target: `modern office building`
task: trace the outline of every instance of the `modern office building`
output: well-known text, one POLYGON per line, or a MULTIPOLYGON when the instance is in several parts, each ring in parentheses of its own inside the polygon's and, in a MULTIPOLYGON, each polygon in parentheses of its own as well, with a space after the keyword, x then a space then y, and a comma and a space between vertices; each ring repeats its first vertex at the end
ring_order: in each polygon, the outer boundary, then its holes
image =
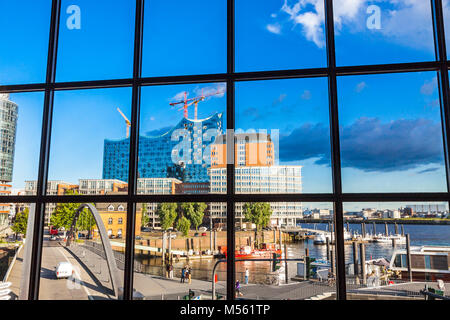
POLYGON ((109 192, 118 192, 124 189, 128 184, 122 181, 114 179, 80 179, 79 182, 78 193, 84 195, 103 195, 109 192))
MULTIPOLYGON (((184 118, 175 126, 167 132, 158 136, 150 136, 140 135, 139 140, 139 156, 138 173, 140 178, 175 178, 183 182, 194 183, 209 182, 207 170, 210 165, 210 146, 218 135, 222 133, 223 123, 222 113, 216 113, 210 117, 200 120, 195 120, 184 118)), ((117 179, 123 181, 128 181, 129 139, 104 141, 103 179, 117 179)))
MULTIPOLYGON (((236 134, 235 157, 236 166, 235 171, 235 193, 260 194, 302 193, 302 166, 282 166, 274 165, 275 160, 274 144, 269 134, 252 133, 236 134)), ((210 176, 210 192, 226 194, 227 188, 226 149, 223 136, 219 136, 211 149, 212 166, 208 171, 210 176)), ((297 218, 303 218, 301 203, 293 203, 281 202, 279 203, 271 203, 272 214, 271 225, 295 225, 297 218)), ((210 215, 216 222, 224 223, 226 218, 226 203, 210 203, 210 215)), ((236 219, 242 223, 244 216, 242 203, 236 203, 236 219)))

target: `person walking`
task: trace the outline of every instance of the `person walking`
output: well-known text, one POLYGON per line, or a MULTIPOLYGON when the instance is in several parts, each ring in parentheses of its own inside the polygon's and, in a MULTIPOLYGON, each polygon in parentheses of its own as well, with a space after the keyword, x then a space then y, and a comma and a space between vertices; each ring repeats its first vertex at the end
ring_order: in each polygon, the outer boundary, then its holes
POLYGON ((169 278, 172 279, 173 279, 173 267, 172 263, 170 263, 169 268, 169 278))
POLYGON ((240 290, 241 288, 239 280, 236 281, 235 289, 236 293, 236 297, 243 296, 243 295, 240 290))
POLYGON ((188 283, 191 284, 191 275, 192 271, 190 265, 187 266, 188 274, 188 283))
POLYGON ((245 283, 247 286, 249 279, 249 272, 248 268, 246 268, 245 273, 245 283))
POLYGON ((166 264, 166 278, 169 278, 170 269, 170 265, 168 264, 166 264))
POLYGON ((184 266, 181 271, 181 281, 179 282, 184 283, 185 283, 185 278, 186 270, 184 266))

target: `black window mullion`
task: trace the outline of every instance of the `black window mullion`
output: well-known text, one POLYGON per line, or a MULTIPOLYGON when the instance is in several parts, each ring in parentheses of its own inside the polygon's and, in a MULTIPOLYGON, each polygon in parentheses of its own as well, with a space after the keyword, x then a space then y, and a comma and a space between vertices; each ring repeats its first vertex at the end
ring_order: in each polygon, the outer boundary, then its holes
POLYGON ((227 240, 227 300, 235 300, 235 283, 236 279, 235 256, 235 171, 235 163, 234 159, 235 151, 234 135, 235 123, 235 87, 233 79, 233 75, 235 71, 235 0, 228 0, 227 3, 227 87, 227 132, 226 130, 227 153, 227 240))
POLYGON ((129 164, 128 187, 127 217, 126 234, 125 262, 124 275, 124 281, 123 300, 132 300, 133 287, 134 263, 135 231, 136 212, 137 204, 133 200, 133 195, 135 195, 137 190, 138 166, 138 154, 140 114, 140 106, 141 88, 139 81, 142 71, 142 54, 143 32, 144 6, 144 0, 136 0, 135 33, 134 51, 133 74, 132 103, 129 164))
POLYGON ((329 100, 331 140, 331 149, 333 192, 336 197, 334 204, 335 235, 336 243, 335 247, 336 251, 337 297, 338 300, 346 300, 345 258, 344 236, 343 217, 342 188, 341 170, 340 149, 339 125, 338 110, 337 87, 337 76, 335 50, 334 17, 333 16, 333 0, 324 0, 325 10, 326 39, 327 41, 327 52, 329 92, 329 100))
POLYGON ((436 58, 439 64, 439 69, 437 73, 440 102, 441 121, 443 140, 447 185, 447 192, 450 192, 450 156, 449 152, 450 148, 450 143, 449 139, 450 135, 450 112, 449 81, 447 65, 447 59, 443 13, 441 0, 430 0, 432 13, 434 38, 436 58))
POLYGON ((38 300, 39 296, 40 271, 41 265, 43 237, 45 213, 45 203, 42 198, 46 195, 46 188, 47 184, 51 134, 52 118, 54 98, 54 91, 49 88, 55 81, 57 53, 59 30, 59 21, 61 5, 61 0, 53 0, 52 5, 47 62, 46 79, 46 85, 44 102, 39 165, 38 174, 36 202, 34 225, 34 232, 32 236, 33 243, 32 247, 28 297, 29 300, 38 300))

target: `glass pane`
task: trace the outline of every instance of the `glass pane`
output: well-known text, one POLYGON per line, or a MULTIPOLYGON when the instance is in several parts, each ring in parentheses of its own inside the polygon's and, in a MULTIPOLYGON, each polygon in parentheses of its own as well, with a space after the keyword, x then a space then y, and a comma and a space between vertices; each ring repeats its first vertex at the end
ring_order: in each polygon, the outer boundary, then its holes
POLYGON ((364 300, 417 299, 424 299, 420 292, 426 284, 431 288, 438 289, 438 279, 445 280, 448 266, 441 270, 437 268, 423 272, 426 267, 426 261, 432 262, 433 257, 447 257, 447 252, 450 247, 450 226, 448 222, 449 207, 447 202, 391 202, 387 203, 344 203, 344 215, 345 227, 352 236, 352 241, 346 243, 345 249, 348 299, 364 300), (413 284, 409 281, 406 239, 409 234, 413 284))
POLYGON ((248 0, 246 1, 235 1, 236 23, 236 71, 254 71, 324 67, 326 63, 326 43, 324 29, 324 10, 323 1, 283 1, 268 1, 248 0))
POLYGON ((374 2, 366 1, 354 1, 334 0, 335 33, 336 37, 336 59, 338 65, 380 64, 393 63, 400 63, 435 60, 433 34, 433 28, 430 1, 416 1, 402 0, 398 1, 384 0, 374 2))
POLYGON ((163 193, 188 193, 192 194, 209 193, 210 189, 210 179, 208 171, 211 165, 211 147, 218 135, 222 134, 226 124, 226 87, 224 83, 197 85, 150 86, 142 88, 139 150, 139 169, 138 193, 142 194, 163 193))
MULTIPOLYGON (((240 82, 236 84, 236 148, 235 153, 236 175, 236 193, 322 193, 331 192, 330 147, 328 99, 327 80, 323 78, 309 79, 277 80, 266 81, 240 82)), ((213 166, 210 174, 225 177, 225 172, 219 172, 221 168, 227 165, 213 166)), ((219 159, 221 151, 218 145, 219 159)))
POLYGON ((29 0, 23 1, 0 1, 0 12, 4 13, 2 19, 0 19, 0 29, 6 31, 2 33, 2 40, 0 46, 0 85, 30 83, 41 83, 45 82, 50 24, 51 6, 52 1, 48 0, 39 1, 29 0))
POLYGON ((41 91, 34 93, 26 93, 0 94, 1 119, 0 120, 1 133, 0 166, 0 195, 36 195, 36 187, 30 188, 28 181, 35 181, 37 178, 40 152, 40 141, 42 126, 42 115, 44 95, 41 91))
POLYGON ((335 281, 336 277, 333 222, 333 211, 331 203, 292 203, 281 202, 277 203, 236 203, 236 248, 235 252, 236 262, 236 288, 239 288, 237 298, 256 300, 301 300, 315 298, 330 300, 336 299, 335 292, 335 281))
MULTIPOLYGON (((226 218, 218 218, 211 214, 213 206, 226 205, 221 203, 139 203, 136 208, 136 227, 134 289, 134 299, 157 300, 179 300, 202 299, 210 300, 212 296, 212 289, 213 270, 216 263, 222 258, 227 245, 226 218)), ((215 282, 216 298, 223 299, 226 291, 226 264, 219 263, 216 270, 217 277, 215 282)))
POLYGON ((144 77, 155 76, 182 75, 191 74, 218 73, 226 72, 226 62, 227 28, 226 16, 227 10, 225 0, 210 1, 206 0, 187 1, 179 0, 166 1, 156 0, 149 0, 145 2, 143 62, 143 73, 144 77))
POLYGON ((106 194, 113 192, 126 190, 128 180, 120 180, 128 176, 128 162, 122 162, 114 170, 110 168, 118 162, 118 157, 129 159, 129 141, 123 139, 128 129, 127 121, 131 116, 131 88, 119 88, 117 89, 103 89, 55 92, 55 97, 49 170, 49 180, 46 194, 106 194), (114 177, 109 176, 109 172, 116 173, 114 177), (121 143, 113 143, 118 140, 121 143))
POLYGON ((446 174, 445 170, 437 77, 435 72, 342 77, 338 79, 340 130, 343 188, 344 192, 446 192, 446 174))
POLYGON ((132 77, 134 42, 135 1, 118 0, 113 2, 106 0, 91 1, 87 0, 63 0, 61 7, 60 29, 57 65, 57 81, 74 81, 111 79, 132 77))
POLYGON ((29 228, 34 222, 32 213, 30 214, 30 203, 9 203, 7 204, 0 204, 0 241, 1 245, 0 250, 0 283, 1 289, 0 296, 2 300, 28 300, 26 281, 29 278, 31 253, 31 246, 26 246, 28 239, 31 244, 33 230, 29 228))
POLYGON ((120 299, 123 294, 124 244, 122 239, 126 236, 125 231, 127 210, 125 203, 98 203, 89 208, 85 204, 75 203, 62 203, 56 205, 51 215, 51 224, 44 229, 43 249, 42 256, 40 282, 39 299, 44 300, 103 300, 120 299))

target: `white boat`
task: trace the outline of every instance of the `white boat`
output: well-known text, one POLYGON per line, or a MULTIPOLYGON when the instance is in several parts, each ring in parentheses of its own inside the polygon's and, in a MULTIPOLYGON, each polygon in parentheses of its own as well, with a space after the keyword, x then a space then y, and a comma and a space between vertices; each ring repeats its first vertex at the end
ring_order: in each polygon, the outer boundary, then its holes
POLYGON ((395 240, 395 243, 398 244, 406 244, 406 237, 401 235, 396 234, 398 235, 379 236, 378 235, 375 239, 374 237, 374 242, 379 243, 387 243, 392 244, 392 241, 395 240))
MULTIPOLYGON (((334 241, 333 240, 336 238, 329 232, 325 232, 327 233, 317 233, 314 238, 313 241, 314 244, 326 244, 326 240, 328 239, 330 243, 334 241)), ((352 235, 349 232, 345 231, 344 232, 344 241, 348 241, 352 239, 352 235)))

